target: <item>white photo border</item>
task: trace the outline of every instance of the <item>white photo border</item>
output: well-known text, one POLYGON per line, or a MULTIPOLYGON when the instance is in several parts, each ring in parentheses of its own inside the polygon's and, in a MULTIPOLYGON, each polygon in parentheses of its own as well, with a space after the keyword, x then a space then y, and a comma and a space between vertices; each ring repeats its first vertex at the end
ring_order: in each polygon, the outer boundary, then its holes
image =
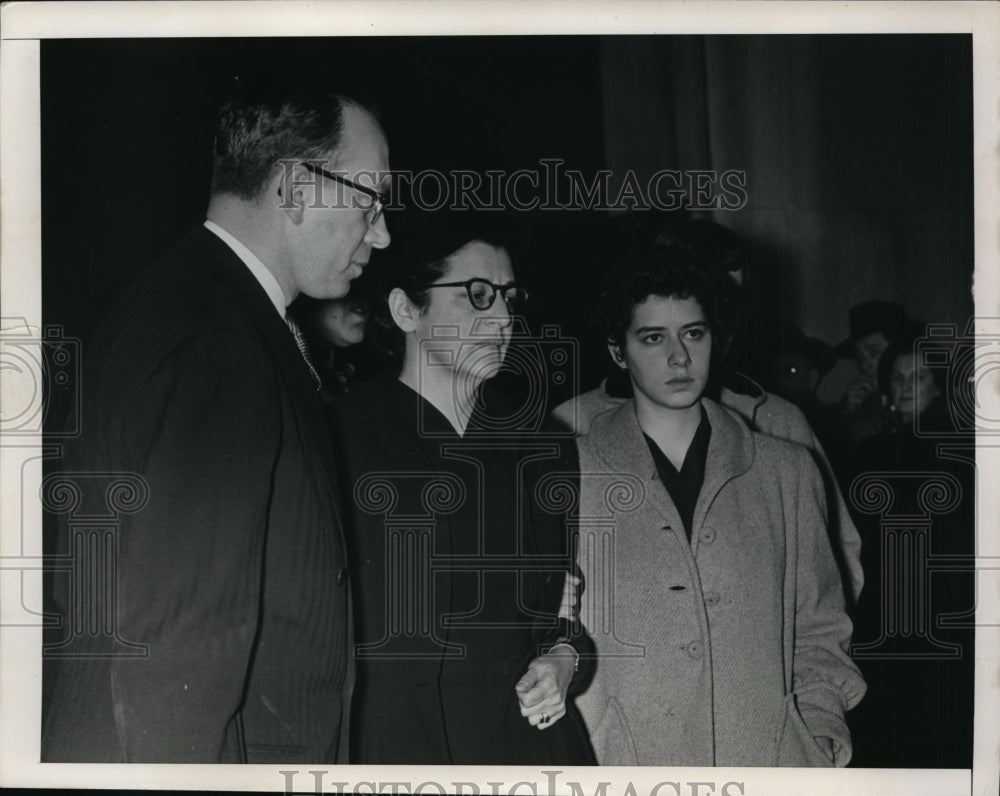
MULTIPOLYGON (((0 316, 7 325, 16 317, 37 334, 41 328, 40 43, 42 39, 58 38, 359 36, 545 34, 572 35, 730 33, 972 33, 973 39, 975 206, 975 312, 983 321, 976 333, 1000 339, 1000 184, 1000 127, 996 89, 1000 84, 1000 5, 990 2, 574 2, 436 2, 400 0, 396 2, 307 3, 267 2, 8 3, 2 10, 0 57, 0 316)), ((452 793, 483 793, 728 794, 741 796, 877 792, 883 794, 997 793, 1000 765, 996 752, 1000 738, 1000 533, 1000 490, 988 488, 1000 472, 1000 447, 978 441, 979 587, 977 617, 974 769, 970 770, 891 770, 667 769, 566 768, 553 775, 533 768, 301 766, 291 780, 297 790, 316 791, 315 770, 326 793, 378 791, 377 784, 397 783, 397 792, 452 793)), ((38 494, 43 453, 41 437, 0 440, 0 785, 7 787, 213 789, 285 791, 289 783, 288 766, 39 764, 42 629, 7 622, 23 605, 41 606, 41 506, 22 498, 38 494)), ((1000 418, 1000 373, 984 373, 992 387, 978 392, 995 403, 981 407, 985 417, 1000 418)))

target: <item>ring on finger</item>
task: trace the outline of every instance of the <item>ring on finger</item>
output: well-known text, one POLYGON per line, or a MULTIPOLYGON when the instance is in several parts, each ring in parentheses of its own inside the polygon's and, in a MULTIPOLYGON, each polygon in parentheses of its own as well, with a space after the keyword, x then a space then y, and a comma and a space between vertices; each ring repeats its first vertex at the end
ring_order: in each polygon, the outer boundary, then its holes
POLYGON ((540 719, 540 723, 547 723, 550 721, 550 717, 548 713, 543 713, 540 719))

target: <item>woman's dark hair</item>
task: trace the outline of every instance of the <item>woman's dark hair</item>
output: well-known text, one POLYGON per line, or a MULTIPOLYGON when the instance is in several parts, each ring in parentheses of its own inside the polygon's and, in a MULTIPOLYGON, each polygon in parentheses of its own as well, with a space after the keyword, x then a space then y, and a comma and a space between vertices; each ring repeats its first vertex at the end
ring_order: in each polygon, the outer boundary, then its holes
POLYGON ((695 299, 701 307, 714 338, 720 340, 730 333, 731 320, 727 312, 735 286, 726 276, 702 262, 697 255, 681 247, 655 245, 632 255, 618 268, 608 287, 601 296, 599 309, 605 335, 608 342, 621 346, 633 318, 635 307, 651 297, 695 299))
POLYGON ((431 291, 424 286, 441 280, 449 268, 449 257, 470 243, 478 241, 507 251, 513 262, 523 245, 521 238, 505 218, 482 213, 440 211, 436 213, 420 213, 408 218, 392 218, 393 243, 389 250, 375 253, 373 257, 373 283, 376 287, 368 331, 373 345, 382 354, 396 359, 401 358, 405 349, 405 335, 392 318, 388 306, 388 296, 395 287, 403 290, 413 305, 423 311, 429 304, 431 291))
POLYGON ((635 308, 651 297, 695 299, 703 311, 712 336, 710 377, 706 392, 714 393, 722 376, 721 361, 735 322, 735 295, 738 288, 725 272, 707 261, 689 247, 659 242, 634 253, 617 269, 599 302, 599 312, 607 342, 624 347, 626 333, 633 320, 635 308))
MULTIPOLYGON (((883 351, 879 358, 876 370, 876 378, 879 391, 884 397, 891 398, 892 376, 896 361, 902 354, 915 353, 917 341, 923 337, 925 326, 921 321, 908 321, 897 339, 892 341, 883 351)), ((947 388, 944 378, 944 369, 938 368, 931 368, 931 374, 941 395, 945 395, 947 388)))

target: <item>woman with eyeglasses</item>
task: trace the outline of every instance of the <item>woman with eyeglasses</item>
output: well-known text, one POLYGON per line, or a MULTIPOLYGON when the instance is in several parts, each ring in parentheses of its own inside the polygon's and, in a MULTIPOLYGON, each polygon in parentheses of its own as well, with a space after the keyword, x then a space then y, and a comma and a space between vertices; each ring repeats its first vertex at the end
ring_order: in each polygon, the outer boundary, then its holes
POLYGON ((342 502, 347 508, 356 622, 355 655, 358 677, 353 706, 352 762, 379 764, 593 764, 586 731, 569 694, 582 684, 593 659, 588 640, 558 616, 566 574, 572 564, 572 500, 564 499, 576 486, 575 450, 556 434, 516 426, 520 409, 485 387, 503 367, 526 294, 515 280, 509 247, 499 235, 470 227, 476 219, 450 220, 444 225, 427 223, 408 241, 397 236, 396 260, 383 266, 383 302, 373 308, 378 335, 398 354, 399 366, 337 402, 334 408, 336 434, 343 464, 342 502))

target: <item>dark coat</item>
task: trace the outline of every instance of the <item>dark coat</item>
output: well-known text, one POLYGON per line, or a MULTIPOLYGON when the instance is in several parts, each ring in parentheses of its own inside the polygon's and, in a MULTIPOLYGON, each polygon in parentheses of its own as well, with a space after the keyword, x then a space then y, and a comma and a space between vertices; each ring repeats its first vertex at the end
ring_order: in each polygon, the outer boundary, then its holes
POLYGON ((48 508, 61 511, 59 550, 76 556, 74 579, 86 589, 98 587, 83 570, 81 517, 112 517, 115 568, 114 635, 79 627, 80 612, 106 610, 64 574, 55 579, 56 600, 64 612, 65 642, 46 651, 56 680, 43 737, 42 760, 92 762, 333 762, 344 757, 342 726, 353 681, 346 560, 334 488, 335 473, 321 401, 287 326, 248 269, 218 237, 198 227, 135 284, 107 320, 85 355, 81 437, 70 446, 65 467, 49 485, 76 484, 78 503, 48 508), (117 478, 133 485, 132 506, 106 489, 117 478))
MULTIPOLYGON (((349 541, 356 597, 358 687, 355 693, 352 762, 388 764, 585 764, 594 762, 577 708, 543 732, 530 726, 520 713, 514 687, 527 665, 561 634, 570 634, 567 623, 557 620, 565 574, 572 567, 570 505, 559 501, 576 488, 577 472, 572 442, 534 434, 501 437, 486 434, 474 442, 445 430, 446 441, 419 433, 426 421, 442 430, 443 417, 393 375, 387 373, 339 400, 334 406, 338 439, 347 461, 342 493, 353 496, 349 541), (505 496, 498 512, 488 508, 499 494, 505 496), (514 602, 512 582, 517 584, 518 605, 514 602)), ((572 642, 584 655, 575 684, 584 680, 593 661, 588 637, 576 636, 572 642)))
POLYGON ((869 685, 869 696, 848 716, 855 739, 857 765, 868 767, 969 768, 972 764, 976 627, 973 620, 976 606, 975 437, 953 430, 942 402, 935 401, 919 419, 919 436, 910 425, 887 422, 881 432, 862 441, 854 461, 852 503, 864 541, 862 561, 870 584, 858 605, 852 651, 869 685))

